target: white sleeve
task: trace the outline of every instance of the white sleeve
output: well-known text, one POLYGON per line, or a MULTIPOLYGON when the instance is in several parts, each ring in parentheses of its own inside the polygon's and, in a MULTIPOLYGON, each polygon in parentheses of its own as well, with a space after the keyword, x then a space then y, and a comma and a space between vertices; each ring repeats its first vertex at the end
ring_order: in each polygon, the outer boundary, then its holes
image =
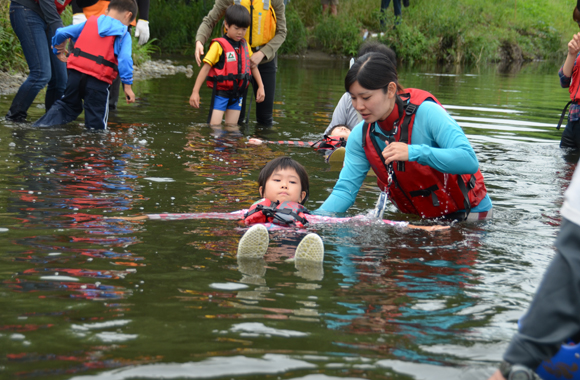
POLYGON ((565 193, 565 200, 563 205, 561 209, 561 215, 570 221, 580 226, 580 170, 576 169, 570 184, 568 188, 565 193))

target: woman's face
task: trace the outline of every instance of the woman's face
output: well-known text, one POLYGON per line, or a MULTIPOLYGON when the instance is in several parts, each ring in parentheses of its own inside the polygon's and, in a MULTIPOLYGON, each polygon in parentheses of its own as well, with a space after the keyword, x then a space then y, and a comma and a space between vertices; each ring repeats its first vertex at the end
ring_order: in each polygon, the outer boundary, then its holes
POLYGON ((396 84, 392 81, 388 86, 388 91, 385 93, 382 89, 372 90, 367 89, 361 86, 357 80, 349 88, 353 107, 360 113, 364 121, 371 123, 380 120, 384 120, 389 116, 393 109, 395 104, 395 96, 397 88, 396 84))

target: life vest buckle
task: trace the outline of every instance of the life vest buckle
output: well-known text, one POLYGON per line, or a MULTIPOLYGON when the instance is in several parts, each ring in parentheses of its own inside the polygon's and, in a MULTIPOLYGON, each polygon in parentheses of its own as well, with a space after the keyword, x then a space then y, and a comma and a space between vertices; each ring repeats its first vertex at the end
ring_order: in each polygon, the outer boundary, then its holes
POLYGON ((417 105, 410 103, 408 103, 405 109, 405 114, 408 116, 410 116, 414 114, 418 107, 417 105))

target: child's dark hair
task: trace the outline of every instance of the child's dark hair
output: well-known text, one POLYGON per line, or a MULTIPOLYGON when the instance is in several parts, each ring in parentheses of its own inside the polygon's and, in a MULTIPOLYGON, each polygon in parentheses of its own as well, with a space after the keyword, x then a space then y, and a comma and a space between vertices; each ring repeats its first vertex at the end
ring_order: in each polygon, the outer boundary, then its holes
POLYGON ((130 12, 132 13, 132 17, 131 22, 136 18, 138 10, 138 8, 137 4, 135 0, 111 0, 108 9, 112 9, 116 10, 120 12, 130 12))
POLYGON ((244 6, 237 4, 233 4, 226 9, 225 18, 225 22, 230 26, 234 25, 240 28, 248 28, 251 22, 250 12, 244 6))
POLYGON ((332 127, 329 132, 330 133, 327 133, 328 136, 332 136, 332 132, 333 133, 335 129, 343 127, 349 129, 350 131, 351 127, 350 129, 346 124, 339 124, 332 126, 332 127))
POLYGON ((275 171, 290 168, 294 169, 298 175, 301 185, 301 191, 306 192, 306 195, 300 204, 304 204, 307 200, 309 195, 309 180, 308 175, 304 167, 299 163, 289 157, 283 156, 284 157, 279 157, 270 161, 261 169, 258 180, 258 187, 262 189, 262 193, 264 195, 266 183, 275 171))

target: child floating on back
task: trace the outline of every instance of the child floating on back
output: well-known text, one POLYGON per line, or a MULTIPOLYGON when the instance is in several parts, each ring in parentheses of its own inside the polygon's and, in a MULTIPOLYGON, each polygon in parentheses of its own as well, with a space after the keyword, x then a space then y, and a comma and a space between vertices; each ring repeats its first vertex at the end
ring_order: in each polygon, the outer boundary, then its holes
POLYGON ((32 126, 43 127, 65 124, 75 120, 85 109, 85 124, 88 129, 107 129, 109 88, 115 78, 120 75, 128 103, 133 103, 136 99, 131 87, 133 80, 132 44, 131 36, 127 29, 128 25, 135 19, 137 12, 136 0, 111 0, 106 14, 89 18, 86 22, 58 29, 52 39, 53 51, 61 61, 67 62, 68 76, 67 85, 63 96, 32 126), (75 41, 75 48, 67 58, 65 54, 65 44, 70 37, 75 41))
MULTIPOLYGON (((142 220, 146 219, 163 220, 208 219, 216 219, 243 220, 245 225, 253 225, 242 237, 238 246, 238 256, 259 258, 264 256, 267 250, 269 242, 268 228, 275 228, 279 226, 286 226, 302 228, 309 225, 335 223, 342 223, 352 220, 359 220, 363 222, 369 222, 364 215, 343 218, 313 215, 302 205, 308 200, 309 188, 309 181, 307 172, 302 165, 288 157, 279 157, 267 163, 260 172, 258 180, 258 191, 261 199, 253 204, 248 210, 241 210, 229 213, 191 213, 169 214, 155 214, 133 217, 120 217, 125 220, 142 220)), ((324 256, 324 248, 322 240, 317 234, 311 233, 304 237, 296 249, 295 258, 301 260, 322 261, 324 256)), ((387 220, 379 220, 380 223, 401 227, 416 228, 431 231, 450 228, 446 226, 417 226, 404 222, 398 222, 387 220)))
POLYGON ((195 108, 199 108, 200 102, 199 91, 205 79, 208 85, 213 90, 208 122, 212 125, 220 125, 225 114, 225 124, 237 124, 242 106, 243 98, 253 75, 258 85, 258 89, 255 102, 259 103, 263 101, 265 97, 264 87, 257 67, 251 67, 250 59, 252 52, 244 38, 245 33, 251 22, 251 18, 247 9, 241 5, 232 5, 226 9, 224 26, 225 24, 226 33, 223 37, 214 39, 204 59, 204 64, 197 77, 190 100, 190 105, 195 108))

